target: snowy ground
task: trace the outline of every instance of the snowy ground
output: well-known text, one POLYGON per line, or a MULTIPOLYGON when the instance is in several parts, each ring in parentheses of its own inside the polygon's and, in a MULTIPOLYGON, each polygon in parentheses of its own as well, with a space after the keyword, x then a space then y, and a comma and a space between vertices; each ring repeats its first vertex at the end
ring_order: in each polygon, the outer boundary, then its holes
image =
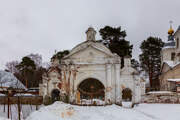
POLYGON ((132 109, 120 107, 116 105, 94 107, 94 106, 89 107, 81 106, 77 106, 61 103, 63 102, 57 102, 52 105, 46 107, 42 107, 41 109, 37 111, 32 113, 26 120, 180 120, 180 104, 141 104, 132 109))
MULTIPOLYGON (((27 116, 31 115, 29 114, 36 110, 36 106, 32 105, 22 105, 22 111, 21 116, 22 120, 24 120, 27 116)), ((10 120, 18 120, 18 109, 17 105, 11 105, 11 109, 10 118, 13 118, 10 120)), ((1 118, 2 117, 7 118, 7 104, 6 106, 5 113, 4 110, 4 105, 0 105, 0 116, 0 120, 8 120, 6 119, 1 118)), ((38 108, 40 107, 42 106, 38 106, 38 108)))
POLYGON ((0 117, 0 120, 9 120, 9 119, 2 117, 0 117))

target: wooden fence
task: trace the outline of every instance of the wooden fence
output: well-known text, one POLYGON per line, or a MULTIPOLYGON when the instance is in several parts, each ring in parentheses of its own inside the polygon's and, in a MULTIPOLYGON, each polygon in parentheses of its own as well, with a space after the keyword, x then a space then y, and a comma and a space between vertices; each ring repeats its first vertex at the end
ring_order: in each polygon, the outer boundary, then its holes
MULTIPOLYGON (((20 96, 19 99, 20 99, 20 103, 23 104, 40 105, 43 103, 43 97, 41 96, 20 96)), ((9 97, 9 100, 10 104, 18 104, 18 97, 16 96, 12 96, 14 97, 9 97)), ((8 97, 6 96, 0 96, 0 104, 8 104, 8 97)))

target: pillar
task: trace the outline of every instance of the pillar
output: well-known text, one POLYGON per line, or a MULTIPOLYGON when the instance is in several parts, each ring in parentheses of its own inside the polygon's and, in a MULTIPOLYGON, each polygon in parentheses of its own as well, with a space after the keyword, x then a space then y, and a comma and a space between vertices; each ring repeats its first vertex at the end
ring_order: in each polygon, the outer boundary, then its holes
POLYGON ((133 87, 132 92, 132 104, 133 106, 136 102, 137 92, 137 85, 136 80, 134 75, 132 73, 133 81, 133 85, 132 89, 133 87))
POLYGON ((111 64, 107 64, 106 67, 106 93, 105 100, 106 104, 111 104, 112 102, 112 79, 111 68, 111 64))
POLYGON ((120 84, 120 64, 115 64, 115 68, 116 82, 116 89, 115 87, 116 91, 115 93, 116 95, 116 99, 115 97, 116 101, 116 105, 117 104, 121 105, 122 99, 122 92, 120 84))

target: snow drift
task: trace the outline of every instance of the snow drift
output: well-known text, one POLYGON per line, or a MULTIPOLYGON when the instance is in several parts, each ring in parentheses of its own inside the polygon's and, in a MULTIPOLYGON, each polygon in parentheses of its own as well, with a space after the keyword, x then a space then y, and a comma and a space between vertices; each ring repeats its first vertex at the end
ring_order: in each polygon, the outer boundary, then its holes
POLYGON ((52 105, 51 105, 44 107, 37 111, 32 113, 26 120, 136 120, 180 120, 180 115, 179 117, 180 109, 180 105, 178 104, 141 104, 132 109, 126 108, 121 107, 116 105, 102 106, 76 106, 59 102, 57 102, 52 105))

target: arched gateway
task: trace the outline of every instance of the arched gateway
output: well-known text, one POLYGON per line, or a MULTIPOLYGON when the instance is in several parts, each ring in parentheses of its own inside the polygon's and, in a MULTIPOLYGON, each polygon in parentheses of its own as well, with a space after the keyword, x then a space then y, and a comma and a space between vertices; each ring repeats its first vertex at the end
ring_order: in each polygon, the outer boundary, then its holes
MULTIPOLYGON (((52 65, 48 72, 47 71, 47 76, 43 76, 43 84, 41 85, 40 92, 44 95, 42 96, 49 95, 53 89, 59 89, 61 94, 62 95, 66 95, 70 103, 75 104, 80 102, 85 99, 97 99, 105 102, 105 104, 111 104, 115 103, 117 104, 121 104, 123 95, 122 93, 124 88, 128 88, 132 90, 131 92, 133 93, 131 98, 133 103, 139 103, 141 99, 141 86, 144 91, 144 83, 141 83, 141 79, 137 71, 131 67, 131 57, 124 57, 124 66, 125 67, 121 68, 121 58, 117 54, 113 54, 109 49, 100 42, 96 41, 95 37, 96 31, 91 27, 86 31, 87 37, 86 41, 83 42, 76 46, 71 50, 69 54, 61 59, 61 63, 59 64, 58 58, 54 57, 52 61, 52 65)), ((52 97, 56 96, 56 92, 53 92, 52 97)))
POLYGON ((131 89, 127 88, 126 88, 122 90, 122 100, 125 101, 132 101, 132 93, 131 89))
POLYGON ((51 93, 51 98, 53 102, 60 100, 60 91, 57 89, 53 89, 51 93))
POLYGON ((97 99, 104 101, 105 95, 105 88, 103 84, 98 80, 93 78, 89 78, 87 79, 86 79, 79 84, 78 86, 78 90, 80 93, 80 98, 81 100, 84 99, 88 100, 97 99))

